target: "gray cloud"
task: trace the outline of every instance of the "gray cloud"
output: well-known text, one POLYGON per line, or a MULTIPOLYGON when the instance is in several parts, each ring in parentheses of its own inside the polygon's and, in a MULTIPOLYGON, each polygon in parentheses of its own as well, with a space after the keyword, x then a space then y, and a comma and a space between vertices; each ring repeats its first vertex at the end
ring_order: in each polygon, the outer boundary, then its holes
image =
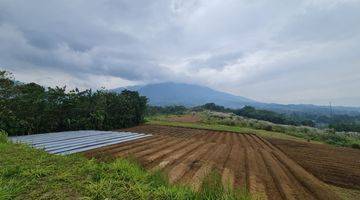
POLYGON ((67 0, 63 1, 45 0, 26 1, 22 0, 2 0, 0 4, 0 67, 14 72, 17 77, 25 81, 35 81, 45 85, 65 84, 71 87, 117 87, 134 84, 167 81, 189 82, 208 86, 263 101, 286 103, 306 103, 325 104, 329 101, 339 104, 360 106, 360 95, 356 91, 360 84, 360 57, 360 27, 357 22, 360 17, 360 2, 356 0, 323 0, 283 1, 189 0, 131 1, 103 0, 90 2, 85 0, 67 0))

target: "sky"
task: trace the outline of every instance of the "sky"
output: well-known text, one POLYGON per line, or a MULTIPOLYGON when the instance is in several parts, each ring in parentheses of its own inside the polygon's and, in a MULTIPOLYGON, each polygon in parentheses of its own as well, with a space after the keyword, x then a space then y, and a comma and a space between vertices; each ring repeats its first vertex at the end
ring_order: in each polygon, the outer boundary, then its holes
POLYGON ((289 1, 277 0, 141 0, 134 1, 116 0, 99 0, 95 1, 81 0, 0 0, 0 69, 12 72, 18 80, 25 82, 34 82, 47 86, 66 85, 70 88, 114 88, 132 85, 173 81, 201 85, 264 102, 287 103, 299 103, 325 105, 331 102, 335 105, 360 106, 360 0, 293 0, 289 1))

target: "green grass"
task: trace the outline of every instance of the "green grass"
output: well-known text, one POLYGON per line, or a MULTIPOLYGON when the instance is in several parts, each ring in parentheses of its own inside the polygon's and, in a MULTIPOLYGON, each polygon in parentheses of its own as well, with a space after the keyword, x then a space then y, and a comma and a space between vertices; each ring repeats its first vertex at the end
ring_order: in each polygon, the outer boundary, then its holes
POLYGON ((6 143, 7 141, 7 133, 5 131, 1 130, 0 131, 0 143, 6 143))
MULTIPOLYGON (((94 160, 90 160, 80 155, 61 156, 55 155, 51 155, 41 150, 34 149, 25 145, 9 143, 5 140, 0 143, 0 200, 24 199, 28 200, 35 199, 120 199, 159 199, 163 200, 170 199, 231 199, 251 199, 247 193, 240 194, 223 189, 214 193, 208 192, 210 187, 205 184, 199 192, 195 192, 186 186, 169 184, 164 174, 157 172, 150 173, 143 169, 139 164, 134 161, 125 159, 118 159, 106 162, 101 162, 94 160)), ((209 180, 219 187, 218 180, 209 180)))
POLYGON ((218 172, 214 171, 211 172, 211 173, 204 178, 201 188, 197 195, 202 199, 213 200, 247 200, 252 199, 251 195, 250 194, 246 189, 242 188, 234 189, 230 189, 230 187, 224 187, 222 183, 221 176, 218 172))

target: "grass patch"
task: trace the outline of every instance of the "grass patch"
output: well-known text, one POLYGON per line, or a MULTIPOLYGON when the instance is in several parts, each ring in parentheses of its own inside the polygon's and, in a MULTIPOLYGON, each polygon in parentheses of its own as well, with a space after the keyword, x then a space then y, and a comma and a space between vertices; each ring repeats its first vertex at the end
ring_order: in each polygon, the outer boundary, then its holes
POLYGON ((0 130, 0 143, 7 143, 8 141, 8 136, 6 132, 2 130, 0 130))
MULTIPOLYGON (((29 200, 34 199, 100 199, 141 199, 180 199, 217 199, 212 194, 195 192, 186 186, 169 184, 165 176, 160 171, 152 173, 146 171, 137 163, 131 160, 125 159, 116 159, 112 161, 102 162, 87 159, 81 154, 66 156, 51 155, 41 150, 34 149, 22 144, 15 144, 8 142, 0 142, 0 200, 25 199, 29 200)), ((243 197, 239 196, 234 199, 240 199, 243 197)), ((220 195, 225 196, 225 191, 220 195)))
POLYGON ((331 185, 328 186, 338 195, 344 200, 358 200, 360 195, 360 190, 344 188, 339 187, 331 185))
POLYGON ((205 177, 202 183, 200 190, 197 195, 198 195, 199 199, 216 200, 251 200, 252 198, 250 194, 245 188, 243 189, 229 189, 230 187, 225 188, 222 183, 221 176, 217 171, 212 171, 210 174, 205 177))

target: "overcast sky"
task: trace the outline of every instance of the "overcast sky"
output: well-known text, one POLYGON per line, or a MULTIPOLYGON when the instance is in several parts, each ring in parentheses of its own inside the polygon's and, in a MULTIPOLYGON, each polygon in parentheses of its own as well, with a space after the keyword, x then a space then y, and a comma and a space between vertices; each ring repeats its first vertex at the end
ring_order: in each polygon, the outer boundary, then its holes
POLYGON ((330 100, 336 105, 360 106, 360 0, 316 0, 292 1, 274 0, 139 0, 95 0, 0 0, 0 68, 12 71, 18 80, 26 82, 36 82, 45 86, 64 85, 82 88, 113 88, 130 85, 171 81, 198 84, 265 102, 328 104, 330 100))

